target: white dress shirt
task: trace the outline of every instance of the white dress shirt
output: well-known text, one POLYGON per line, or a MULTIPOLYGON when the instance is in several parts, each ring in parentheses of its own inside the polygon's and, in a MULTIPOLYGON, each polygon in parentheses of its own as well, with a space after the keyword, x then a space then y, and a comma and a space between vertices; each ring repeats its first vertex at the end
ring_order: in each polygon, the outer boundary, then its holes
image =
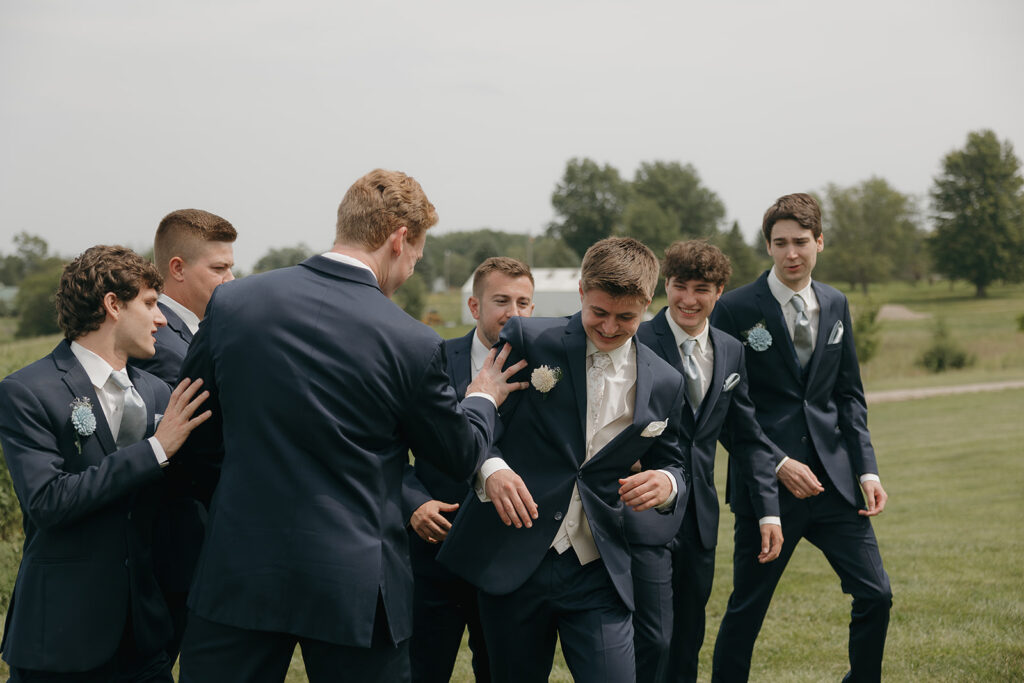
MULTIPOLYGON (((103 358, 76 342, 72 342, 70 346, 72 352, 83 367, 95 390, 99 404, 113 436, 116 438, 119 430, 123 413, 124 391, 120 389, 109 380, 113 369, 103 358)), ((151 436, 148 440, 152 448, 157 461, 162 466, 166 466, 168 459, 162 446, 155 436, 151 436)))
POLYGON ((160 293, 158 301, 172 310, 182 320, 193 335, 197 333, 200 321, 199 317, 193 312, 169 296, 165 293, 160 293))
POLYGON ((480 339, 478 330, 474 330, 471 346, 471 367, 472 373, 471 377, 476 377, 479 373, 491 349, 480 339))

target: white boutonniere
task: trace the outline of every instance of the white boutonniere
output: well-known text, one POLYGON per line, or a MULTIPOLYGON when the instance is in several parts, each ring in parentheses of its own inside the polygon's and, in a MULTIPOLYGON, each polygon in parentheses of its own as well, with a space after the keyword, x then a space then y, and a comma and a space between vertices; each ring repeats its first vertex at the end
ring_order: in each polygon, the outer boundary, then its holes
POLYGON ((723 386, 723 392, 727 392, 731 390, 739 383, 740 379, 740 375, 734 372, 727 377, 723 386))
POLYGON ((751 328, 741 333, 744 339, 744 343, 755 351, 760 352, 767 350, 772 345, 773 339, 766 327, 763 319, 751 328))
POLYGON ((666 428, 668 423, 668 419, 661 421, 654 421, 650 423, 645 427, 640 436, 647 438, 651 438, 659 436, 663 433, 666 428))
POLYGON ((86 397, 84 398, 77 398, 70 404, 71 410, 71 423, 75 430, 75 435, 76 445, 79 455, 82 449, 81 438, 90 436, 95 432, 97 425, 96 419, 93 411, 93 407, 90 399, 86 397))
POLYGON ((534 369, 531 375, 531 385, 546 398, 549 391, 551 391, 562 377, 562 370, 557 367, 552 368, 546 365, 542 365, 534 369))

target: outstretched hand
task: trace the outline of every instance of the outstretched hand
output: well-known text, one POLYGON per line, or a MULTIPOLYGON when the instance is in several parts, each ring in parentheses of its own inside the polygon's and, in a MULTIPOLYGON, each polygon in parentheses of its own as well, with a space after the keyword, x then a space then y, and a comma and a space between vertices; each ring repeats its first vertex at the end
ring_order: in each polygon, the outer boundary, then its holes
POLYGON ((507 342, 499 352, 493 348, 489 353, 482 366, 480 371, 467 388, 466 395, 479 392, 488 394, 494 398, 499 407, 511 392, 528 388, 529 382, 507 381, 513 376, 527 366, 526 359, 522 360, 506 368, 502 369, 511 351, 511 346, 507 342))
POLYGON ((213 411, 207 410, 193 417, 196 410, 209 396, 209 390, 196 395, 203 383, 201 378, 193 382, 188 378, 184 378, 174 390, 171 395, 162 419, 157 427, 154 435, 160 443, 168 459, 177 452, 194 429, 211 417, 213 411))

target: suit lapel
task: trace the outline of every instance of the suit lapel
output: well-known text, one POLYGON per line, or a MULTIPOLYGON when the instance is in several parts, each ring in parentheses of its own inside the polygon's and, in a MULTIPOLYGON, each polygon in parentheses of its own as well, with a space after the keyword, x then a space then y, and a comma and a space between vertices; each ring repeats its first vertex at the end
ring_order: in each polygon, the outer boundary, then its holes
POLYGON ((129 377, 142 399, 146 407, 147 414, 146 416, 147 424, 144 438, 151 436, 155 430, 155 414, 156 410, 155 401, 155 397, 150 384, 139 381, 139 371, 132 366, 128 366, 129 377))
POLYGON ((167 327, 172 330, 187 344, 191 342, 193 336, 187 325, 184 322, 170 307, 163 303, 157 304, 167 321, 167 327))
POLYGON ((819 305, 818 327, 814 350, 811 359, 807 377, 807 385, 811 386, 820 365, 831 329, 839 318, 839 314, 835 309, 836 300, 828 295, 818 283, 812 281, 812 286, 819 305))
POLYGON ((797 382, 802 383, 802 374, 798 362, 794 345, 787 326, 780 306, 771 291, 767 283, 767 272, 761 277, 757 294, 758 305, 774 344, 778 345, 784 363, 797 382))
POLYGON ((463 398, 467 388, 472 379, 472 364, 471 355, 473 336, 476 332, 475 328, 466 335, 456 340, 451 341, 451 356, 448 370, 459 399, 463 398))
POLYGON ((99 403, 95 390, 85 370, 71 351, 69 342, 63 341, 53 352, 54 361, 58 369, 63 372, 62 380, 70 391, 72 398, 83 398, 89 400, 92 406, 92 411, 96 421, 96 429, 95 434, 105 454, 109 454, 116 450, 114 438, 103 411, 99 403))
MULTIPOLYGON (((671 364, 680 374, 685 376, 682 363, 682 357, 674 335, 667 321, 667 309, 663 309, 653 320, 653 328, 656 334, 662 358, 671 364)), ((687 427, 690 434, 694 433, 695 419, 688 397, 684 405, 685 409, 681 412, 683 422, 687 427)))
POLYGON ((703 427, 719 398, 724 384, 724 376, 727 360, 725 347, 716 344, 717 331, 710 327, 709 322, 709 341, 713 350, 713 370, 707 393, 702 402, 697 425, 698 430, 703 427))
POLYGON ((576 313, 566 326, 563 341, 567 363, 567 369, 574 391, 580 429, 585 438, 587 431, 586 426, 587 408, 586 371, 585 357, 586 353, 586 336, 582 326, 580 315, 576 313))

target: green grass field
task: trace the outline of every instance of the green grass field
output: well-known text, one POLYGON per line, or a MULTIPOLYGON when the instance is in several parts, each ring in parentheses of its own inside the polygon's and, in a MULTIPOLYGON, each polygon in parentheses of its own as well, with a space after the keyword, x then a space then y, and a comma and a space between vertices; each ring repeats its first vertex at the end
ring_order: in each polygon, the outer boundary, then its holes
MULTIPOLYGON (((886 512, 876 520, 876 529, 895 595, 884 668, 885 681, 997 681, 1024 680, 1024 528, 1019 520, 1024 494, 1024 420, 1024 390, 1014 390, 883 404, 870 410, 869 419, 884 484, 891 498, 886 512)), ((1016 319, 1024 310, 1024 286, 992 287, 989 299, 977 300, 967 285, 894 285, 872 288, 871 298, 874 303, 899 303, 917 312, 944 316, 956 339, 978 357, 975 367, 931 376, 912 363, 931 336, 931 320, 886 321, 882 325, 882 346, 876 358, 862 368, 867 390, 946 385, 1024 378, 1024 333, 1016 331, 1016 319)), ((845 671, 849 598, 840 592, 838 580, 818 551, 805 542, 798 549, 781 583, 754 653, 753 681, 837 681, 845 671)), ((715 588, 708 606, 708 630, 702 657, 702 680, 709 679, 711 650, 731 585, 731 514, 722 515, 715 588)), ((59 337, 14 342, 0 338, 0 376, 48 353, 59 337)), ((0 605, 6 604, 21 551, 19 537, 0 542, 0 605)), ((472 681, 467 648, 462 648, 453 681, 472 681)), ((458 295, 432 296, 431 304, 441 311, 458 311, 458 295)), ((551 681, 572 680, 559 656, 551 681)), ((297 653, 288 681, 306 680, 297 653)), ((466 332, 467 326, 438 329, 447 338, 466 332)), ((724 482, 725 455, 718 462, 718 482, 724 482)), ((851 294, 852 305, 863 305, 863 297, 851 294)))

